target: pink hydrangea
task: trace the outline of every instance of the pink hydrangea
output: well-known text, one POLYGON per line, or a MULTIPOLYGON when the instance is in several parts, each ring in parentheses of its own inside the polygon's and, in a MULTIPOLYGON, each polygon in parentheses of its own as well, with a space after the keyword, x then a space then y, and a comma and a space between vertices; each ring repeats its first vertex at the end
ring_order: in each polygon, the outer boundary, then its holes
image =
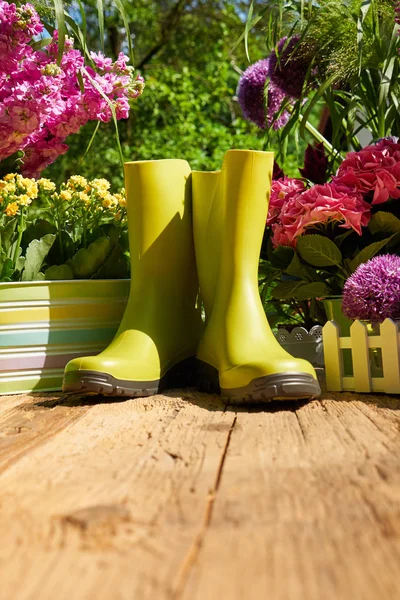
POLYGON ((302 180, 285 176, 282 178, 272 181, 267 221, 267 225, 269 226, 276 222, 280 214, 285 203, 289 201, 295 195, 299 194, 305 190, 305 184, 302 180))
POLYGON ((144 88, 143 78, 133 75, 133 69, 128 64, 128 57, 121 53, 115 62, 100 53, 91 55, 95 68, 86 66, 81 51, 73 49, 73 40, 66 39, 61 64, 57 64, 58 48, 56 31, 50 44, 41 50, 34 50, 30 44, 33 37, 43 32, 43 25, 34 8, 29 3, 19 7, 0 0, 0 161, 20 150, 25 151, 22 170, 25 176, 37 177, 42 170, 68 149, 64 142, 68 136, 75 133, 90 120, 110 121, 112 117, 111 103, 114 107, 118 120, 129 116, 129 101, 139 96, 144 88), (79 79, 81 75, 82 90, 79 79))
POLYGON ((368 146, 357 152, 350 152, 340 166, 334 181, 341 184, 356 188, 361 193, 371 199, 373 205, 384 203, 391 198, 396 199, 400 198, 400 144, 389 139, 383 139, 375 145, 368 146))
POLYGON ((272 225, 272 242, 275 247, 280 244, 285 245, 295 246, 299 237, 312 227, 334 221, 339 223, 339 226, 345 229, 352 229, 361 235, 363 226, 367 226, 370 218, 370 206, 357 191, 337 183, 330 183, 322 185, 316 185, 299 194, 295 194, 283 205, 278 221, 272 225))

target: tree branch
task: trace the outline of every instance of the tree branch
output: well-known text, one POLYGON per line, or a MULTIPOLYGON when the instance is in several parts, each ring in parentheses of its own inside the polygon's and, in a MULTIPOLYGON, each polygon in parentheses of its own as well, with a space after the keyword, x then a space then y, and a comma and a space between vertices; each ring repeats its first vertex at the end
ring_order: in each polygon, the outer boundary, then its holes
POLYGON ((192 4, 192 0, 178 0, 174 6, 171 9, 162 22, 159 41, 149 50, 136 66, 137 69, 141 69, 157 54, 162 50, 164 46, 168 43, 177 27, 182 16, 186 8, 192 4))

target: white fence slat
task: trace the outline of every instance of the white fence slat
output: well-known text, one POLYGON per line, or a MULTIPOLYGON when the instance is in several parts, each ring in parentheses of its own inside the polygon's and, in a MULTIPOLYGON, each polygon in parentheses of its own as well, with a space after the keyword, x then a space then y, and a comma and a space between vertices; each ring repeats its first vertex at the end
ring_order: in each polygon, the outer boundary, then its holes
POLYGON ((350 327, 350 334, 352 347, 353 369, 356 390, 360 392, 371 392, 372 390, 369 360, 369 355, 368 332, 366 326, 357 319, 350 327))
POLYGON ((384 384, 384 389, 386 393, 400 393, 400 352, 398 340, 398 327, 395 322, 388 318, 380 325, 381 336, 382 360, 383 364, 384 384))
POLYGON ((324 357, 327 389, 331 391, 343 391, 342 374, 343 374, 342 355, 339 342, 339 326, 333 321, 328 321, 323 328, 324 357))

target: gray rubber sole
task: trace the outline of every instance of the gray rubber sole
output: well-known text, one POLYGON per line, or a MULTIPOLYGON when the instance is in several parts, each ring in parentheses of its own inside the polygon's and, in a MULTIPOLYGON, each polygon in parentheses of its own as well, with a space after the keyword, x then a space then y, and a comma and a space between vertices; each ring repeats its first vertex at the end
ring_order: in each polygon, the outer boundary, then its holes
POLYGON ((262 377, 252 380, 247 386, 231 389, 226 389, 220 388, 218 372, 215 368, 201 361, 197 361, 196 368, 197 386, 201 391, 208 392, 219 393, 231 403, 254 402, 269 402, 278 400, 303 400, 317 397, 321 394, 321 390, 318 381, 311 375, 304 373, 281 373, 262 377))
POLYGON ((90 370, 84 370, 69 372, 64 375, 63 388, 63 392, 68 393, 77 393, 83 395, 95 395, 114 396, 130 398, 139 397, 145 397, 155 395, 167 389, 175 388, 188 387, 192 385, 194 374, 194 356, 179 363, 170 369, 161 379, 149 381, 135 381, 118 379, 109 374, 90 370))

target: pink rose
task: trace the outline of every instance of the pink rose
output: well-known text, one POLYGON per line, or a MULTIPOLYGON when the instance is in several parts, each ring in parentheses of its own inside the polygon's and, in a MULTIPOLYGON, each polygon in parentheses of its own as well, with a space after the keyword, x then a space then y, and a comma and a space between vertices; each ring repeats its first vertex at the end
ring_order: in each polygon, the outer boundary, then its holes
POLYGON ((305 184, 301 179, 291 178, 284 176, 283 178, 272 181, 271 190, 267 220, 267 225, 271 225, 276 222, 281 212, 282 208, 293 196, 302 192, 305 190, 305 184))

